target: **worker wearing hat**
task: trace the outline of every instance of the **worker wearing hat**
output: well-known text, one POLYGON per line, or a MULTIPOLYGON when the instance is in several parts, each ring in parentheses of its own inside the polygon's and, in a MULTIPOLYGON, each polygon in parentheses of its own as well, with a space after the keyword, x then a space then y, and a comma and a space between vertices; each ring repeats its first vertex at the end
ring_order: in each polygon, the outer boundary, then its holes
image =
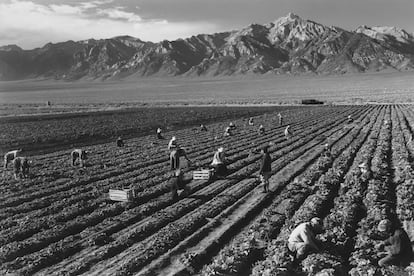
POLYGON ((224 149, 223 147, 219 147, 215 153, 213 157, 213 160, 211 164, 211 167, 213 167, 216 175, 222 177, 226 176, 227 173, 226 160, 224 149))
POLYGON ((395 265, 404 266, 409 263, 413 256, 413 252, 410 240, 407 233, 400 227, 396 227, 389 219, 385 219, 380 221, 377 227, 377 230, 382 233, 389 235, 389 237, 375 246, 377 250, 384 247, 387 255, 378 261, 379 266, 395 265))
POLYGON ((171 170, 175 170, 180 168, 180 157, 183 156, 184 156, 189 163, 191 163, 190 159, 188 157, 184 148, 183 148, 178 144, 175 136, 173 136, 169 142, 168 147, 168 148, 170 151, 170 168, 171 170))
POLYGON ((321 219, 317 217, 313 217, 309 222, 305 222, 298 225, 291 233, 288 239, 288 248, 290 252, 295 254, 296 259, 302 259, 311 252, 321 252, 320 248, 316 239, 316 235, 323 232, 323 227, 321 219))
POLYGON ((322 156, 326 157, 330 157, 332 156, 331 151, 331 147, 329 143, 325 143, 327 144, 324 144, 324 149, 322 155, 322 156))

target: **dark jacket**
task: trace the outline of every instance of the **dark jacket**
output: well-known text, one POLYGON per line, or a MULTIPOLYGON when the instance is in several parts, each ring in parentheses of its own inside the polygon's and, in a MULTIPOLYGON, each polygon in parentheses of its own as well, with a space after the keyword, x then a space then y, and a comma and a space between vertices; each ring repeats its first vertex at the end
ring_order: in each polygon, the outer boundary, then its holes
POLYGON ((267 172, 271 172, 271 163, 272 161, 270 156, 269 153, 265 153, 262 157, 262 159, 259 173, 267 172))
POLYGON ((392 255, 397 256, 408 257, 412 256, 413 251, 412 250, 411 242, 407 234, 403 229, 399 228, 400 229, 396 229, 390 237, 384 241, 384 245, 385 245, 388 252, 392 255))

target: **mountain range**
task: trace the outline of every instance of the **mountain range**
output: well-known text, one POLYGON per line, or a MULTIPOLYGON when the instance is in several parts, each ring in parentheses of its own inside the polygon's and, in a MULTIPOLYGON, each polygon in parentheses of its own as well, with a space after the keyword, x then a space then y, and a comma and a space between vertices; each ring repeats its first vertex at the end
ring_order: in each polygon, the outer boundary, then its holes
POLYGON ((50 78, 68 80, 93 79, 118 79, 126 77, 165 76, 215 76, 249 74, 336 74, 368 72, 386 70, 399 71, 412 70, 414 66, 414 35, 394 27, 374 27, 360 26, 354 31, 348 31, 338 27, 327 26, 308 20, 303 19, 297 15, 291 13, 265 25, 252 24, 240 30, 211 34, 202 34, 188 38, 171 41, 164 40, 158 43, 148 42, 129 36, 120 36, 108 39, 60 42, 55 44, 49 43, 42 47, 30 50, 24 50, 15 45, 0 46, 0 80, 15 80, 33 78, 50 78))

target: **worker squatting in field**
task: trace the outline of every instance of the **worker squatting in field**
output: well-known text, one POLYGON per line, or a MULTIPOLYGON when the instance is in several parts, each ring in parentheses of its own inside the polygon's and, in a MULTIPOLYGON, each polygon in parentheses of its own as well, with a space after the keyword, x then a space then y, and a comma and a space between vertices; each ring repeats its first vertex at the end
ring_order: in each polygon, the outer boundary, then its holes
POLYGON ((265 133, 265 129, 263 125, 260 125, 258 129, 258 133, 262 135, 263 134, 265 133))
POLYGON ((12 162, 15 158, 21 154, 22 150, 23 149, 16 149, 18 150, 14 150, 7 152, 4 156, 4 169, 7 169, 7 165, 12 162))
POLYGON ((23 178, 27 178, 29 175, 29 162, 28 158, 24 157, 17 157, 13 160, 14 176, 16 180, 20 178, 21 177, 23 178))
POLYGON ((72 166, 74 166, 76 165, 76 161, 79 161, 79 165, 82 167, 85 166, 85 162, 87 158, 88 151, 80 149, 74 149, 71 153, 71 158, 72 166))
POLYGON ((300 260, 306 257, 309 253, 314 252, 322 252, 319 243, 320 242, 316 239, 316 235, 323 232, 323 227, 322 222, 320 218, 314 217, 308 222, 304 222, 298 225, 291 233, 288 239, 288 247, 289 251, 293 254, 295 259, 300 260))
POLYGON ((290 129, 290 125, 289 125, 285 128, 284 133, 285 139, 288 140, 292 135, 292 133, 290 129))
MULTIPOLYGON (((384 234, 388 237, 374 246, 378 250, 385 249, 385 251, 382 251, 382 258, 378 262, 379 266, 395 265, 400 266, 405 266, 409 264, 413 257, 413 252, 410 239, 404 229, 396 225, 396 223, 393 224, 390 220, 386 219, 380 221, 377 228, 379 232, 384 234)), ((374 235, 370 237, 374 239, 379 239, 380 236, 374 235)))

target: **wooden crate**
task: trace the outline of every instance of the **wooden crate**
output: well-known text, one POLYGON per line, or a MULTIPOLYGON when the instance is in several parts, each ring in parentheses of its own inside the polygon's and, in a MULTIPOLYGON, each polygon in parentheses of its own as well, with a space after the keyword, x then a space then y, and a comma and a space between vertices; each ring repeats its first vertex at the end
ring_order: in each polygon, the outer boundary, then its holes
POLYGON ((134 191, 131 189, 125 189, 121 190, 115 189, 110 189, 109 192, 109 198, 114 201, 130 202, 131 201, 134 199, 134 191))
POLYGON ((193 179, 196 180, 208 180, 212 177, 213 173, 214 170, 210 169, 201 169, 203 170, 199 170, 193 171, 193 179))

